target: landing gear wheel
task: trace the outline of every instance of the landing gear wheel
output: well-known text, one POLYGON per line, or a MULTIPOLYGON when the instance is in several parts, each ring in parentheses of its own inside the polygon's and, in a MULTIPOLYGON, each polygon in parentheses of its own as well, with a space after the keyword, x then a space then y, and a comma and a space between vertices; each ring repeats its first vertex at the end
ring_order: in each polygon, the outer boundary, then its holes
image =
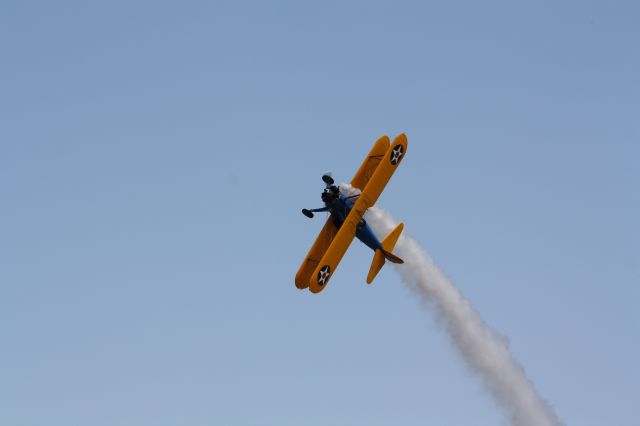
POLYGON ((302 213, 309 218, 313 218, 314 216, 313 212, 307 209, 302 209, 302 213))
POLYGON ((326 174, 322 176, 323 183, 324 182, 328 185, 333 185, 334 183, 334 179, 329 175, 326 174))

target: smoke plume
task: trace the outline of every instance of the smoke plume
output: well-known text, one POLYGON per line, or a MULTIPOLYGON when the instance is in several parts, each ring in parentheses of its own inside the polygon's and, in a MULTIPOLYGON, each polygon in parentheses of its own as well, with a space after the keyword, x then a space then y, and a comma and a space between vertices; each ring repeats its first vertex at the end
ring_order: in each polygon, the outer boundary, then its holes
MULTIPOLYGON (((468 365, 480 378, 485 387, 507 414, 513 426, 559 426, 563 424, 548 403, 540 397, 523 369, 514 359, 508 348, 506 340, 490 328, 480 317, 478 313, 440 269, 434 263, 431 256, 413 239, 402 234, 393 252, 406 261, 403 265, 394 265, 407 285, 418 293, 423 301, 434 308, 453 344, 457 348, 468 365)), ((378 236, 384 236, 397 225, 388 212, 378 207, 372 207, 366 213, 364 218, 378 236)), ((341 192, 352 195, 358 191, 348 185, 341 185, 341 192)))
MULTIPOLYGON (((417 292, 423 300, 434 307, 452 342, 472 370, 480 377, 482 382, 498 403, 507 413, 513 426, 558 426, 563 424, 547 402, 540 397, 523 369, 514 359, 508 348, 506 340, 490 328, 480 317, 478 313, 440 269, 436 266, 428 253, 412 238, 401 235, 394 252, 406 261, 404 265, 395 265, 404 282, 417 292)), ((374 207, 367 211, 364 217, 377 235, 385 235, 393 229, 396 224, 389 213, 380 208, 374 207)))

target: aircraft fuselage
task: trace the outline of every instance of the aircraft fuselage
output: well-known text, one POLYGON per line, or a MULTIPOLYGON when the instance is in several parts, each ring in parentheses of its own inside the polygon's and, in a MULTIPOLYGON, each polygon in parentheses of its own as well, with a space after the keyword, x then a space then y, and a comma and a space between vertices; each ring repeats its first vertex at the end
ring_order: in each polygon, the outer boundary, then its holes
MULTIPOLYGON (((331 214, 332 219, 337 228, 340 229, 345 219, 351 210, 351 206, 347 197, 340 195, 339 197, 329 202, 325 202, 325 203, 331 214)), ((377 249, 383 249, 382 244, 374 234, 364 219, 363 218, 356 228, 356 237, 363 243, 375 251, 377 249)))

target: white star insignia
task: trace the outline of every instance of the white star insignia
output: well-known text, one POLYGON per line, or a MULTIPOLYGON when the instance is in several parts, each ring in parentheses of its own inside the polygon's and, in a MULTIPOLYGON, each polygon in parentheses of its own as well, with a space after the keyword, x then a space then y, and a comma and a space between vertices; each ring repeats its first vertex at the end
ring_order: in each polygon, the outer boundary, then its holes
POLYGON ((402 154, 401 149, 399 146, 395 151, 394 149, 394 159, 399 159, 402 154))
POLYGON ((319 272, 318 283, 324 285, 328 279, 330 275, 330 272, 328 271, 328 267, 323 267, 319 272))
POLYGON ((403 154, 401 145, 398 145, 397 147, 393 149, 392 154, 392 163, 395 165, 400 159, 403 154))

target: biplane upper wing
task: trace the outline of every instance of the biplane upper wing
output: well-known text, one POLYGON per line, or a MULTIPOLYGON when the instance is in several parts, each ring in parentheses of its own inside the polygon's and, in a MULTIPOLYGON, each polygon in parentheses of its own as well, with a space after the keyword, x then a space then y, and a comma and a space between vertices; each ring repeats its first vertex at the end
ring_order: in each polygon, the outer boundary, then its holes
POLYGON ((295 277, 295 284, 300 289, 308 288, 311 275, 319 262, 331 244, 338 230, 333 222, 332 217, 329 217, 302 263, 295 277))
MULTIPOLYGON (((364 214, 377 200, 405 154, 407 149, 407 140, 406 135, 400 133, 388 147, 382 158, 378 163, 356 202, 324 254, 309 277, 309 288, 314 294, 323 290, 341 260, 356 234, 356 230, 364 214)), ((375 143, 372 153, 376 148, 382 137, 375 143)), ((358 178, 359 171, 354 179, 358 178)))
POLYGON ((353 178, 351 182, 352 186, 362 191, 370 179, 381 160, 384 156, 389 147, 390 143, 389 137, 385 135, 379 138, 376 142, 368 155, 365 159, 353 178))

